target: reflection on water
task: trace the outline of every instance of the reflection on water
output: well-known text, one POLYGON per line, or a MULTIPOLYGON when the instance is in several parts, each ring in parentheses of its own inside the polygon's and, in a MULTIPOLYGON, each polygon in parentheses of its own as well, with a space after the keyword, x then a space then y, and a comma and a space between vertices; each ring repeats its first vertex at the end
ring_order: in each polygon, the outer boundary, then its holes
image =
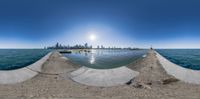
POLYGON ((65 56, 69 58, 72 62, 85 66, 89 67, 94 68, 102 69, 113 68, 126 65, 143 56, 147 51, 148 50, 105 50, 99 49, 101 50, 94 50, 94 49, 89 52, 76 52, 69 54, 65 54, 65 56))
POLYGON ((95 62, 95 56, 96 50, 91 50, 91 56, 90 61, 89 59, 90 64, 94 64, 95 62))
POLYGON ((94 54, 91 54, 90 63, 90 64, 94 64, 95 63, 95 59, 94 54))

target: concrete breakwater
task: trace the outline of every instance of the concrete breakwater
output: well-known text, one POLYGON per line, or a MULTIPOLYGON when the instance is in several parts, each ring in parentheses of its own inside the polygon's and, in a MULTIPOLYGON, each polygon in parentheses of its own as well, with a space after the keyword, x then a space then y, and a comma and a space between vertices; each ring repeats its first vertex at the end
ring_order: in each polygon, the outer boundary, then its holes
POLYGON ((189 83, 196 84, 200 84, 200 71, 196 70, 193 70, 185 68, 171 62, 165 58, 157 52, 155 51, 157 57, 159 61, 168 74, 173 76, 182 81, 189 83))
POLYGON ((42 67, 42 65, 45 63, 52 53, 51 51, 50 53, 49 53, 43 57, 41 59, 30 65, 19 69, 11 70, 0 70, 0 84, 13 84, 22 82, 32 78, 38 74, 40 71, 41 73, 42 67))

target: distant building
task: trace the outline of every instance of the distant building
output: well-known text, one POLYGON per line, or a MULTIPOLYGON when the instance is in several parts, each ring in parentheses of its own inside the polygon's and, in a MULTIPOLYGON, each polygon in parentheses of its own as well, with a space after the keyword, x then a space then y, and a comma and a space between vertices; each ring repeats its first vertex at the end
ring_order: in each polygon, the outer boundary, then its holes
POLYGON ((88 44, 86 42, 84 46, 86 47, 84 48, 88 48, 88 44))
MULTIPOLYGON (((77 44, 73 46, 67 45, 67 46, 60 44, 57 42, 54 46, 46 47, 43 48, 46 49, 92 49, 93 47, 91 44, 89 47, 88 43, 83 44, 85 45, 77 44)), ((107 47, 107 48, 102 45, 100 47, 98 44, 97 49, 122 49, 133 50, 137 50, 140 48, 130 48, 132 47, 123 48, 112 46, 114 47, 107 47)), ((151 49, 153 49, 152 46, 151 49)))
POLYGON ((101 45, 101 49, 104 49, 104 47, 105 46, 101 45))

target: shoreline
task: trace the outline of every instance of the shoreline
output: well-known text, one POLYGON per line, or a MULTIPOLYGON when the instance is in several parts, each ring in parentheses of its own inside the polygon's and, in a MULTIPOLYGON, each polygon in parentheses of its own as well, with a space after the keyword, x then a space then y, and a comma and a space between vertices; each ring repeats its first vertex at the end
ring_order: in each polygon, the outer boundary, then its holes
POLYGON ((77 99, 81 98, 86 99, 129 99, 133 98, 140 99, 181 99, 199 99, 200 95, 200 85, 190 84, 180 81, 170 82, 166 84, 161 83, 166 79, 173 78, 173 76, 168 75, 164 69, 159 62, 154 52, 149 51, 146 57, 141 59, 134 63, 127 66, 128 68, 139 72, 139 75, 135 77, 133 81, 129 84, 122 85, 118 86, 106 87, 101 87, 89 86, 77 83, 75 81, 71 80, 70 76, 71 72, 76 70, 82 67, 72 63, 57 52, 52 53, 48 60, 43 65, 40 73, 32 78, 25 81, 21 83, 12 84, 12 85, 7 84, 7 85, 0 84, 0 98, 10 98, 15 99, 24 98, 39 99, 41 98, 46 99, 53 98, 60 99, 73 98, 77 99))
POLYGON ((173 63, 167 59, 157 52, 155 50, 156 55, 158 59, 162 65, 164 69, 165 69, 168 74, 173 76, 176 77, 176 78, 189 83, 196 84, 200 84, 200 71, 196 70, 188 69, 178 65, 174 63, 173 63))
POLYGON ((42 68, 42 66, 49 58, 52 53, 53 52, 50 52, 44 56, 40 59, 33 63, 25 67, 17 69, 11 70, 0 70, 0 84, 11 84, 20 83, 32 78, 38 74, 38 72, 41 72, 42 68))
MULTIPOLYGON (((121 66, 113 68, 105 69, 100 69, 92 68, 84 66, 82 66, 76 70, 71 72, 70 75, 70 79, 80 84, 86 85, 89 86, 105 87, 109 87, 116 86, 124 85, 129 82, 137 76, 139 75, 139 72, 136 71, 128 68, 127 66, 121 66), (119 76, 116 76, 117 75, 119 76)), ((62 55, 66 60, 70 60, 68 58, 64 56, 60 53, 58 54, 62 55)), ((135 60, 140 60, 140 59, 145 57, 144 54, 143 56, 135 60)), ((134 61, 128 64, 128 65, 134 62, 134 61)))

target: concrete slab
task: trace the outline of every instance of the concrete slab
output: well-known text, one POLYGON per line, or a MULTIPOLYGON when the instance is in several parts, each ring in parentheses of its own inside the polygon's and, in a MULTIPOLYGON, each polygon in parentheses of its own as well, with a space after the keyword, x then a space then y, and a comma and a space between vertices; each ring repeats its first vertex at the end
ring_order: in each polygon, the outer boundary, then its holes
POLYGON ((47 60, 50 56, 51 54, 51 52, 49 53, 42 58, 36 62, 26 67, 18 69, 12 70, 0 70, 0 84, 13 84, 22 82, 27 80, 30 79, 38 74, 38 72, 40 72, 42 68, 42 66, 47 60))
POLYGON ((71 79, 79 83, 90 86, 97 86, 106 87, 113 86, 122 85, 126 83, 138 75, 139 75, 139 72, 134 71, 130 69, 125 66, 120 67, 111 69, 97 69, 89 68, 84 66, 71 73, 71 79))
POLYGON ((193 70, 185 68, 171 62, 165 58, 157 52, 155 51, 157 57, 159 61, 168 74, 171 75, 180 80, 188 83, 199 84, 200 84, 200 71, 198 70, 193 70))

